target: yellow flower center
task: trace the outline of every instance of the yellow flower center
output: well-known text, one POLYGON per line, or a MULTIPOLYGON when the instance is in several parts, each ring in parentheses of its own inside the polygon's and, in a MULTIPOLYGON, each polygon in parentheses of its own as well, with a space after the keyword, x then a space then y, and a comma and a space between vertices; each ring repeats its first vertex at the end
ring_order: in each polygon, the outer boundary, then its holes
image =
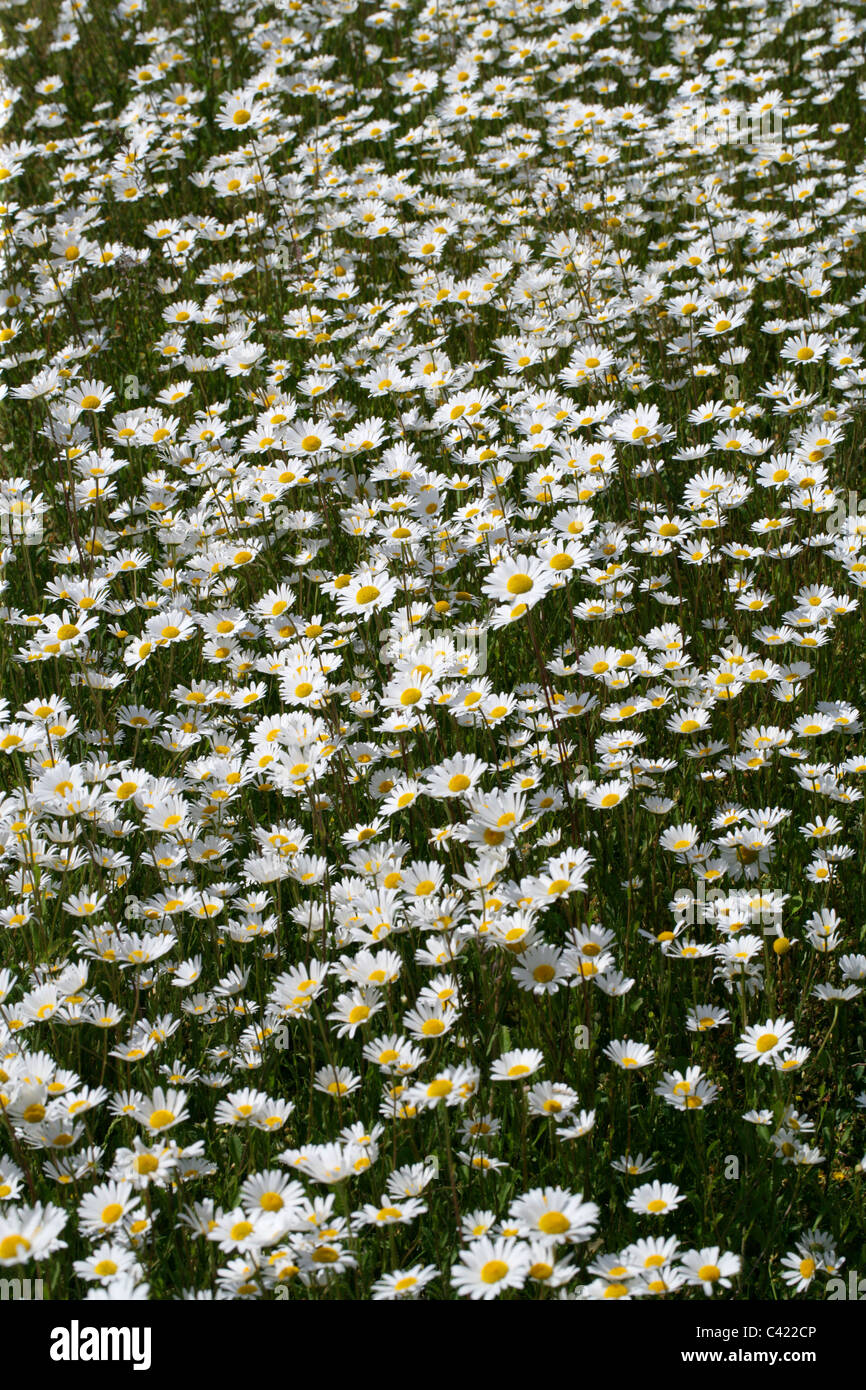
POLYGON ((17 1257, 19 1250, 28 1251, 30 1248, 30 1243, 23 1235, 17 1234, 11 1234, 0 1240, 0 1261, 13 1260, 17 1257))
POLYGON ((571 1224, 568 1218, 562 1213, 558 1211, 551 1211, 544 1214, 538 1222, 539 1229, 546 1235, 560 1235, 570 1229, 571 1224))
POLYGON ((172 1124, 175 1120, 175 1116, 173 1112, 167 1109, 157 1109, 152 1112, 149 1120, 149 1124, 152 1129, 162 1129, 172 1124))

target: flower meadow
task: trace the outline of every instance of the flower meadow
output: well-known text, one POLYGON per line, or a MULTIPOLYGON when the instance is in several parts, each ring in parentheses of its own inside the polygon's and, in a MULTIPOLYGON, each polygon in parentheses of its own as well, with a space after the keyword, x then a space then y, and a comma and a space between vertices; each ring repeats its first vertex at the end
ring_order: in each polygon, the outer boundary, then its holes
POLYGON ((866 196, 863 6, 826 0, 388 0, 381 10, 365 0, 1 0, 0 83, 0 1274, 41 1278, 51 1300, 823 1299, 840 1270, 866 1269, 863 817, 866 528, 863 413, 866 196))

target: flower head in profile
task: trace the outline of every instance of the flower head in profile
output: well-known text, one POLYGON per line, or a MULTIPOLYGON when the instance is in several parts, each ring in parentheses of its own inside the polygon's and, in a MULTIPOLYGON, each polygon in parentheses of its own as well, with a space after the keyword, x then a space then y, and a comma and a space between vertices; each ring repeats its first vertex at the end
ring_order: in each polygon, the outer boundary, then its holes
POLYGON ((544 1055, 539 1049, 515 1049, 505 1053, 491 1065, 491 1081, 522 1081, 537 1072, 544 1062, 544 1055))
POLYGON ((627 1201, 628 1209, 639 1214, 663 1217, 669 1214, 686 1199, 675 1184, 663 1183, 658 1180, 637 1187, 627 1201))
POLYGON ((655 1051, 646 1044, 630 1040, 614 1040, 605 1047, 604 1055, 622 1069, 627 1071, 641 1069, 651 1064, 655 1057, 655 1051))
POLYGON ((439 1277, 439 1269, 434 1265, 422 1265, 418 1264, 406 1269, 398 1269, 382 1276, 371 1285, 371 1297, 373 1301, 403 1301, 412 1300, 420 1296, 428 1285, 439 1277))

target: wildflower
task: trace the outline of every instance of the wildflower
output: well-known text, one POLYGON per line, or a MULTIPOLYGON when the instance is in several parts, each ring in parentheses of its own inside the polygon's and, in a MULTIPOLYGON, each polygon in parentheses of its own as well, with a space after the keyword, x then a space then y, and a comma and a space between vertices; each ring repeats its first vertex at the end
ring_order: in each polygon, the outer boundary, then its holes
POLYGON ((735 1047, 736 1054, 741 1060, 766 1065, 774 1062, 774 1055, 788 1047, 793 1037, 793 1024, 783 1018, 769 1019, 762 1025, 754 1025, 744 1031, 740 1042, 735 1047))
POLYGON ((687 1252, 679 1256, 680 1263, 689 1284, 702 1286, 704 1293, 709 1296, 714 1293, 716 1285, 722 1288, 730 1288, 733 1276, 739 1273, 741 1268, 740 1257, 730 1252, 722 1252, 717 1246, 687 1252))
POLYGON ((458 1294, 476 1300, 489 1300, 497 1297, 505 1290, 522 1288, 528 1276, 531 1257, 529 1247, 523 1242, 510 1238, 496 1238, 482 1237, 460 1253, 458 1262, 452 1267, 451 1282, 458 1294))
POLYGON ((491 1081, 509 1081, 522 1080, 537 1071, 544 1061, 544 1056, 542 1052, 536 1049, 517 1049, 505 1053, 491 1065, 491 1081))
POLYGON ((663 1216, 673 1210, 686 1199, 675 1184, 654 1181, 637 1187, 628 1199, 627 1205, 629 1209, 638 1213, 663 1216))
POLYGON ((613 1062, 624 1070, 636 1070, 650 1065, 654 1059, 656 1052, 645 1044, 639 1042, 614 1040, 604 1049, 605 1055, 613 1062))

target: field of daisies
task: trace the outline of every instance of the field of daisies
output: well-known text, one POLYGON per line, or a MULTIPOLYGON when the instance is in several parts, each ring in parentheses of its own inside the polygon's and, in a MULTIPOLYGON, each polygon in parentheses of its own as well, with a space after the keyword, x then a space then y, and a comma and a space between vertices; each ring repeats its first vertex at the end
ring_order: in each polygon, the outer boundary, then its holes
POLYGON ((0 1276, 41 1280, 47 1300, 817 1299, 866 1262, 865 820, 864 638, 859 590, 866 585, 864 19, 862 4, 788 0, 300 0, 1 0, 0 29, 0 1276))

